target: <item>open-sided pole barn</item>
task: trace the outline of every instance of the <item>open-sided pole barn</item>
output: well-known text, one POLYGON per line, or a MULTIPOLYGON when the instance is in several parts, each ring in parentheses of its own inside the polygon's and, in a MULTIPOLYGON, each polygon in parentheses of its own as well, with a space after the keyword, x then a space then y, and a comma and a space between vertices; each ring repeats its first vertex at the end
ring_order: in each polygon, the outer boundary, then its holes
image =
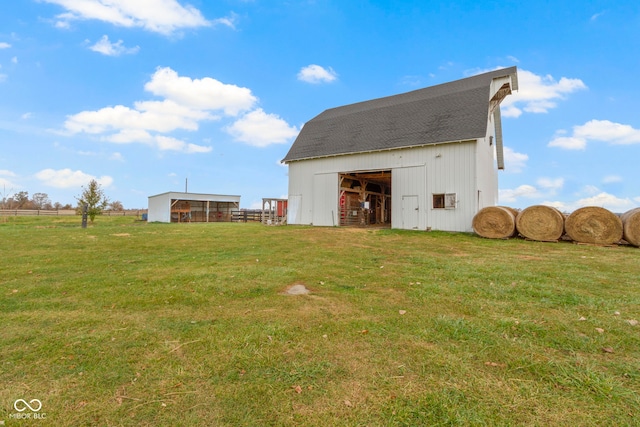
POLYGON ((148 221, 153 222, 230 222, 232 219, 232 213, 239 210, 240 202, 240 196, 230 195, 208 194, 173 192, 168 192, 148 197, 148 221))
POLYGON ((376 225, 403 229, 472 231, 472 218, 483 207, 496 205, 498 196, 497 171, 504 168, 500 107, 501 101, 518 88, 517 69, 512 67, 410 92, 327 110, 305 124, 283 161, 289 166, 288 224, 308 224, 324 226, 357 225, 361 226, 376 225))

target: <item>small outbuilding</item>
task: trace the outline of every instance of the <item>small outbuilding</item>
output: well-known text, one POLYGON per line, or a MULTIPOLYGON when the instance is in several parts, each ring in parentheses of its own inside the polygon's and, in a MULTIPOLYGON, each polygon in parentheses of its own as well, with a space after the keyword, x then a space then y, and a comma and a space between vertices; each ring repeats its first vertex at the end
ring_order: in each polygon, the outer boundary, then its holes
POLYGON ((262 223, 269 225, 279 225, 286 224, 288 200, 281 198, 262 198, 262 223))
POLYGON ((240 196, 232 195, 206 194, 179 192, 168 192, 148 197, 148 222, 155 222, 231 222, 233 213, 239 210, 240 202, 240 196))
POLYGON ((283 161, 289 167, 288 224, 309 224, 321 226, 388 226, 401 229, 472 231, 472 219, 481 208, 497 204, 498 194, 497 170, 504 168, 500 107, 502 100, 518 88, 517 69, 512 67, 410 92, 330 109, 323 112, 305 124, 283 161))

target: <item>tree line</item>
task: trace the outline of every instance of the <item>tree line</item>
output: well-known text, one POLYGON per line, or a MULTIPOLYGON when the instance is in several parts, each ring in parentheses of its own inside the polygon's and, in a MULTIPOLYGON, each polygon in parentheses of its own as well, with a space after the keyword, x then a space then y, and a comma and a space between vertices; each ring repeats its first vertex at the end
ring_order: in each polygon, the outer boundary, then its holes
POLYGON ((7 210, 68 210, 72 209, 81 210, 86 203, 89 209, 95 214, 99 214, 102 210, 119 211, 125 210, 123 204, 119 201, 109 201, 98 183, 93 179, 86 188, 84 186, 81 196, 76 197, 77 203, 75 207, 68 203, 64 204, 58 202, 52 203, 47 193, 35 193, 30 197, 28 191, 23 191, 17 192, 11 195, 3 195, 0 201, 0 209, 7 210))

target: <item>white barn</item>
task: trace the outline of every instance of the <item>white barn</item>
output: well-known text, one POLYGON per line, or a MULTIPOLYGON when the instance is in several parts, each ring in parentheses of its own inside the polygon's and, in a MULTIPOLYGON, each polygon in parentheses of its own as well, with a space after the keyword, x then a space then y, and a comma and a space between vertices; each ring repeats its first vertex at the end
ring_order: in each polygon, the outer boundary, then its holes
POLYGON ((498 169, 504 169, 500 108, 500 102, 518 88, 516 66, 414 91, 326 110, 305 124, 283 161, 289 166, 288 224, 308 224, 320 226, 359 225, 380 225, 400 229, 439 230, 471 232, 473 216, 483 207, 496 205, 498 196, 498 169))
POLYGON ((148 197, 148 214, 147 221, 152 222, 227 222, 231 221, 232 213, 239 210, 240 200, 240 196, 232 195, 206 194, 198 193, 176 192, 168 192, 148 197))

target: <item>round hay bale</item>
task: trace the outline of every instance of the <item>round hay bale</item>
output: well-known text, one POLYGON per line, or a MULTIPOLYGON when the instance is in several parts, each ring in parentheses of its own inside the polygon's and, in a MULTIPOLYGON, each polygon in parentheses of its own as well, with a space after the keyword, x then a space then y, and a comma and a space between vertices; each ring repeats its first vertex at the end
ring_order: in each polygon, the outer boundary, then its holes
POLYGON ((528 239, 538 241, 554 242, 559 240, 564 232, 564 215, 557 209, 551 206, 539 205, 535 205, 524 209, 516 216, 516 229, 522 236, 528 239))
POLYGON ((583 207, 571 213, 565 220, 565 229, 568 236, 576 242, 581 243, 604 244, 613 244, 617 243, 622 239, 623 231, 622 220, 616 215, 606 209, 599 207, 583 207))
POLYGON ((499 206, 501 207, 508 210, 513 214, 514 218, 516 218, 519 212, 519 210, 511 207, 505 206, 499 206))
POLYGON ((622 214, 621 218, 623 225, 623 237, 628 243, 637 247, 640 247, 640 208, 636 208, 626 212, 622 214))
POLYGON ((495 206, 482 208, 474 217, 472 222, 472 226, 476 234, 482 237, 496 239, 503 239, 511 237, 515 235, 515 217, 510 208, 495 206))

